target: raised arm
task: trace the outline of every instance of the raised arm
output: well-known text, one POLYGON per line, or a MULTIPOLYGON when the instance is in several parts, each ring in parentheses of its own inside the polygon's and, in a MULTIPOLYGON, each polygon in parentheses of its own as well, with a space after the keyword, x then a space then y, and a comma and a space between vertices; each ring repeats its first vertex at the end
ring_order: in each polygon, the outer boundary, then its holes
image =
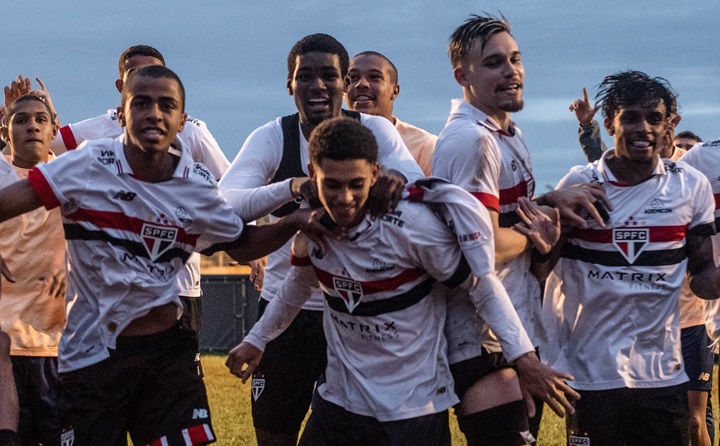
POLYGON ((579 124, 578 136, 581 147, 585 154, 589 162, 597 161, 607 149, 601 138, 600 124, 593 118, 600 107, 597 105, 593 106, 590 102, 587 89, 583 86, 583 98, 574 100, 570 106, 570 111, 574 111, 579 124))

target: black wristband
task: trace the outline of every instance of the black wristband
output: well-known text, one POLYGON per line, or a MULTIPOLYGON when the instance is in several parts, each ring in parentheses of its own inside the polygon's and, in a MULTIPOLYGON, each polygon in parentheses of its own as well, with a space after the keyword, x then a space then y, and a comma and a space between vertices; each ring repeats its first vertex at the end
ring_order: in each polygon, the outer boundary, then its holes
POLYGON ((541 254, 537 249, 533 247, 531 251, 531 256, 532 260, 542 263, 545 263, 549 261, 552 256, 552 250, 545 254, 541 254))

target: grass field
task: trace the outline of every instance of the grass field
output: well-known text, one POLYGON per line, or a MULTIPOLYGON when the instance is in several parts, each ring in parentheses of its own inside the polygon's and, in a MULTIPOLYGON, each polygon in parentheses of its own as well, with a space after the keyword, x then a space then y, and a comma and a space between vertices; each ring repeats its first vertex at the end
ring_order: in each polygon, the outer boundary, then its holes
MULTIPOLYGON (((230 374, 224 364, 226 355, 203 355, 202 361, 215 431, 219 442, 215 444, 233 446, 256 445, 251 419, 249 399, 250 391, 250 383, 242 384, 240 380, 230 374)), ((552 411, 546 410, 543 417, 539 438, 538 446, 565 446, 564 420, 558 418, 552 411)), ((453 417, 451 417, 451 424, 453 439, 453 446, 466 446, 464 438, 457 428, 453 417)), ((717 403, 715 408, 715 418, 717 421, 717 403)), ((717 395, 717 387, 712 391, 717 395)), ((716 366, 715 373, 719 373, 716 366)), ((717 397, 712 398, 717 402, 717 397)))

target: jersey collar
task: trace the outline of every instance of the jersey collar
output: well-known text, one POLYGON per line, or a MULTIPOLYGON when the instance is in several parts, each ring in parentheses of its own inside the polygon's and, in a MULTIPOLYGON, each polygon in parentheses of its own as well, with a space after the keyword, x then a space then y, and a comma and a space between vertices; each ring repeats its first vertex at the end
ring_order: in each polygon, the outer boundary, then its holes
POLYGON ((501 135, 511 137, 517 134, 516 124, 512 120, 510 121, 509 132, 504 131, 497 123, 486 114, 476 107, 467 102, 463 99, 453 99, 451 103, 451 115, 456 114, 465 115, 476 121, 480 125, 488 129, 489 131, 497 133, 501 135))
MULTIPOLYGON (((598 173, 600 174, 598 180, 600 183, 607 182, 617 186, 629 186, 629 185, 618 180, 607 164, 607 160, 615 156, 614 153, 614 149, 609 149, 604 152, 598 162, 597 169, 598 173)), ((663 161, 658 155, 655 169, 652 176, 659 175, 665 175, 665 170, 663 161)))
MULTIPOLYGON (((169 150, 170 153, 180 158, 173 173, 173 178, 186 178, 193 169, 194 162, 188 150, 184 150, 184 145, 180 137, 177 135, 169 150)), ((119 174, 124 174, 133 175, 133 172, 128 162, 123 149, 124 143, 124 133, 115 139, 116 149, 115 148, 118 171, 119 174)))

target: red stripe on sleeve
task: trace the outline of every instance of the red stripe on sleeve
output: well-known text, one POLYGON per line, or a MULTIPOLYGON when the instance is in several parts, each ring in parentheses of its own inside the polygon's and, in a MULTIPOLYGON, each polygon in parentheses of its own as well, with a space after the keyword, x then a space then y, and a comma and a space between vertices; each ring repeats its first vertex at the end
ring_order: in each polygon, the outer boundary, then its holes
POLYGON ((720 209, 720 194, 714 194, 715 204, 715 210, 720 209))
POLYGON ((303 267, 312 266, 312 264, 309 257, 300 257, 296 256, 292 253, 290 261, 291 265, 296 266, 303 267))
POLYGON ((487 208, 499 213, 499 207, 500 203, 499 198, 491 194, 484 193, 480 192, 469 192, 487 208))
POLYGON ((215 439, 208 431, 205 424, 189 427, 186 431, 191 441, 191 444, 194 445, 206 444, 215 439))
POLYGON ((33 167, 28 174, 28 179, 36 194, 39 200, 46 209, 50 210, 61 205, 57 198, 47 180, 42 173, 37 167, 33 167))
POLYGON ((71 129, 69 125, 61 127, 59 131, 64 143, 67 150, 73 150, 77 148, 78 144, 71 129))

